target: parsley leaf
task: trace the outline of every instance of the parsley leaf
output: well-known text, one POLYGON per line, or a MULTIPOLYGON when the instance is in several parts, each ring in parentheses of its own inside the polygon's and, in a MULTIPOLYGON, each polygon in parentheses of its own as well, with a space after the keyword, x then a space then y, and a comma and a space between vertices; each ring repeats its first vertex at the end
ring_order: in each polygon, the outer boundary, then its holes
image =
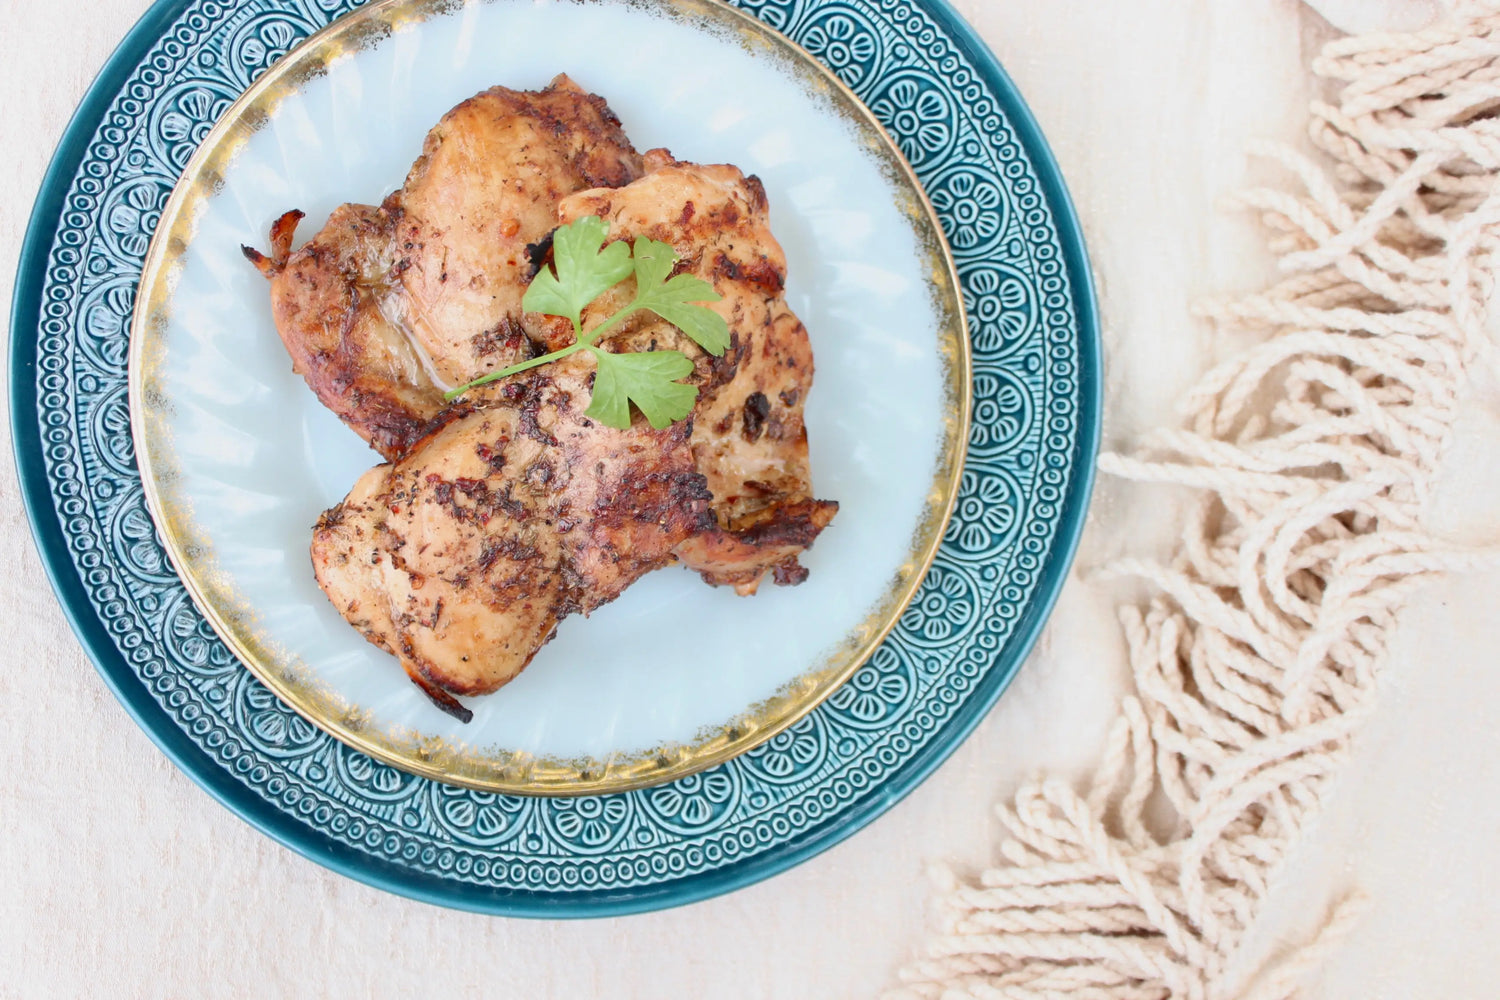
POLYGON ((710 284, 696 277, 683 274, 664 280, 678 258, 670 245, 642 237, 634 242, 634 268, 637 281, 636 307, 649 310, 680 329, 705 350, 715 356, 721 356, 729 345, 730 339, 726 320, 716 312, 691 303, 721 300, 710 284))
POLYGON ((689 414, 697 397, 697 388, 674 381, 693 373, 694 365, 683 353, 673 350, 615 354, 598 347, 590 347, 598 366, 593 389, 593 398, 585 414, 617 429, 629 428, 629 403, 633 402, 654 428, 660 430, 689 414))
POLYGON ((553 240, 554 268, 541 267, 524 294, 522 304, 524 310, 569 318, 573 323, 576 337, 580 332, 580 319, 583 309, 598 296, 632 273, 632 265, 629 246, 620 241, 601 249, 607 234, 607 224, 599 217, 589 216, 556 230, 553 240))
POLYGON ((604 246, 609 227, 604 219, 590 215, 557 229, 553 238, 553 269, 541 268, 523 296, 522 307, 528 311, 568 318, 574 326, 575 344, 486 375, 444 394, 449 401, 470 389, 554 361, 586 348, 595 357, 597 370, 588 416, 619 430, 630 427, 630 406, 633 402, 654 428, 662 429, 690 414, 698 388, 676 381, 693 373, 694 365, 682 352, 670 350, 615 354, 594 345, 610 329, 637 310, 646 309, 675 326, 707 352, 720 357, 731 343, 724 317, 700 304, 722 299, 709 283, 690 275, 669 276, 678 259, 671 245, 640 236, 630 247, 623 240, 604 246), (593 300, 634 273, 637 293, 631 302, 585 334, 580 323, 583 311, 593 300))

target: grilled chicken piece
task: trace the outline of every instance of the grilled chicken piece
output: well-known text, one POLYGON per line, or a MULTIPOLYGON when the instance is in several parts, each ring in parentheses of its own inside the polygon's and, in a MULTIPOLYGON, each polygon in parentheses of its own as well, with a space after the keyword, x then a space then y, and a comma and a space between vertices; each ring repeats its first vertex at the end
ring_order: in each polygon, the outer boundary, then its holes
POLYGON ((612 600, 642 574, 674 561, 673 551, 689 534, 713 523, 704 478, 695 469, 687 421, 657 432, 642 421, 621 432, 584 418, 594 365, 582 354, 509 380, 482 408, 448 423, 401 462, 377 467, 360 479, 346 500, 323 515, 315 530, 311 553, 318 581, 340 612, 372 642, 394 654, 415 682, 441 707, 467 722, 470 714, 453 696, 490 693, 516 676, 571 612, 586 613, 612 600))
MULTIPOLYGON (((645 154, 645 176, 620 189, 586 191, 564 199, 557 210, 560 223, 596 214, 609 222, 611 240, 646 236, 672 245, 682 260, 678 267, 711 283, 723 299, 709 306, 726 317, 732 344, 721 358, 712 357, 674 327, 648 314, 639 314, 610 340, 616 350, 678 349, 694 360, 699 396, 693 412, 692 451, 713 496, 714 523, 680 543, 676 554, 711 585, 733 585, 740 594, 752 594, 769 571, 778 584, 799 584, 807 575, 797 558, 836 514, 837 503, 812 499, 803 405, 813 377, 813 359, 806 329, 785 303, 786 256, 769 229, 768 205, 761 181, 729 165, 700 165, 676 161, 663 149, 645 154)), ((631 280, 596 301, 585 313, 585 327, 619 310, 635 292, 631 280)), ((540 338, 550 350, 572 339, 565 322, 540 338)))
POLYGON ((336 209, 323 229, 294 254, 290 249, 300 212, 286 213, 273 227, 270 257, 247 247, 244 252, 270 280, 275 323, 298 371, 318 397, 388 460, 398 458, 447 419, 441 391, 535 354, 519 323, 521 298, 554 226, 558 199, 580 190, 624 185, 641 174, 641 161, 604 101, 560 74, 546 89, 528 93, 495 87, 457 105, 432 129, 404 184, 378 207, 349 204, 336 209))

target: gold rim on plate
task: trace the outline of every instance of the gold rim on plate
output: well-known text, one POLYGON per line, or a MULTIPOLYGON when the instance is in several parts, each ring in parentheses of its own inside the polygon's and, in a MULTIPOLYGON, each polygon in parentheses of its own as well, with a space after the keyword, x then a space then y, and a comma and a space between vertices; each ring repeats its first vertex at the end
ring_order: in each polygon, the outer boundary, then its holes
POLYGON ((931 567, 957 497, 970 421, 972 365, 967 327, 955 266, 938 219, 913 170, 875 117, 839 79, 805 50, 751 16, 718 0, 629 0, 630 4, 709 30, 731 33, 752 55, 775 60, 839 117, 852 124, 866 151, 874 155, 894 187, 928 269, 928 285, 940 323, 938 348, 946 374, 943 442, 933 482, 906 558, 879 603, 824 661, 723 725, 705 728, 693 741, 602 759, 558 759, 494 747, 478 748, 403 728, 381 727, 371 714, 330 689, 310 668, 268 636, 230 577, 218 568, 211 542, 194 521, 173 449, 169 408, 160 380, 172 293, 200 213, 222 184, 223 173, 250 136, 266 124, 281 102, 338 61, 377 44, 398 30, 463 7, 465 0, 382 0, 343 16, 303 41, 252 84, 215 124, 190 160, 163 210, 145 259, 131 324, 128 379, 132 434, 147 504, 170 560, 195 604, 225 643, 261 682, 308 721, 370 757, 423 777, 491 792, 557 796, 617 793, 663 783, 714 766, 756 747, 801 719, 854 674, 892 629, 931 567))

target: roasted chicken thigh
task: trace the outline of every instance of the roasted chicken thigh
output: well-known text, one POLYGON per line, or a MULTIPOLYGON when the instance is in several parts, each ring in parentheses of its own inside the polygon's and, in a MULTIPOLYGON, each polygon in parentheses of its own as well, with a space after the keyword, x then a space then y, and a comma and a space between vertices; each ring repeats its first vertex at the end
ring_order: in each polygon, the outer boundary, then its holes
POLYGON ((246 254, 270 279, 274 320, 295 366, 318 397, 387 459, 397 458, 433 429, 446 408, 442 391, 530 356, 533 345, 520 329, 521 298, 536 268, 542 244, 556 225, 556 205, 563 196, 589 188, 624 185, 641 174, 641 162, 606 103, 560 75, 545 90, 524 93, 496 86, 456 106, 432 129, 403 186, 377 206, 347 204, 335 210, 321 231, 294 253, 290 247, 301 212, 286 213, 273 227, 270 257, 246 247, 246 254))
MULTIPOLYGON (((679 544, 676 554, 710 584, 735 586, 741 593, 752 593, 769 570, 780 584, 800 583, 806 573, 796 559, 835 515, 838 504, 812 499, 803 405, 813 377, 813 359, 807 331, 785 303, 786 256, 769 229, 769 210, 763 184, 730 165, 700 165, 675 161, 665 150, 652 150, 645 155, 645 176, 619 189, 586 191, 564 199, 557 212, 561 224, 594 214, 607 220, 612 238, 644 236, 672 245, 680 257, 679 269, 708 281, 722 299, 709 305, 727 319, 732 344, 722 357, 711 357, 672 325, 644 312, 615 341, 628 350, 677 349, 696 361, 696 371, 689 381, 699 386, 691 439, 696 465, 713 497, 714 523, 679 544)), ((585 313, 585 328, 619 309, 635 291, 629 280, 596 301, 585 313)), ((558 339, 571 339, 571 333, 554 326, 558 339)))
POLYGON ((414 681, 441 706, 463 719, 468 713, 451 695, 488 694, 520 673, 566 615, 591 610, 614 599, 642 574, 671 562, 674 546, 713 520, 703 477, 696 472, 685 421, 658 432, 639 423, 621 432, 584 417, 593 365, 579 354, 516 378, 488 405, 447 424, 404 459, 368 471, 343 502, 323 515, 315 529, 311 555, 318 581, 340 612, 372 642, 394 653, 414 681))

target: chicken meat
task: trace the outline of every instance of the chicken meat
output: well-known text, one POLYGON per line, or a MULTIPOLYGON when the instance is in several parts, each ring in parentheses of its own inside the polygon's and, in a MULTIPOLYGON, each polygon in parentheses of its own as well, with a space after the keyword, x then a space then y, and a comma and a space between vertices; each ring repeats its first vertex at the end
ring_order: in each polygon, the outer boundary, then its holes
POLYGON ((325 513, 314 530, 312 560, 319 583, 342 615, 371 641, 394 654, 412 679, 441 707, 467 722, 469 712, 452 696, 488 694, 520 673, 568 614, 589 611, 614 599, 644 573, 672 562, 674 547, 713 519, 704 478, 695 470, 686 421, 657 432, 639 422, 626 431, 605 427, 585 417, 593 365, 583 355, 575 355, 507 383, 490 404, 447 423, 404 459, 366 472, 343 502, 325 513))
POLYGON ((377 206, 346 204, 334 211, 321 231, 295 252, 290 251, 301 212, 286 212, 272 228, 270 256, 246 247, 245 254, 269 277, 275 323, 295 367, 319 399, 387 459, 397 459, 445 419, 444 390, 531 356, 532 343, 520 329, 521 299, 554 227, 559 198, 585 189, 624 185, 641 174, 641 162, 606 103, 561 74, 542 91, 524 92, 495 87, 457 105, 431 131, 403 186, 377 206))
MULTIPOLYGON (((684 540, 675 553, 710 584, 734 586, 742 594, 752 594, 769 571, 779 584, 800 583, 807 573, 797 559, 835 515, 837 503, 812 499, 804 405, 813 377, 813 358, 807 331, 785 302, 786 259, 770 229, 768 204, 762 182, 730 165, 701 165, 676 161, 663 149, 645 154, 645 176, 619 189, 586 191, 564 199, 557 212, 560 224, 591 215, 606 219, 614 240, 644 236, 672 245, 680 260, 678 270, 709 282, 722 299, 708 305, 725 317, 732 344, 722 357, 712 357, 672 325, 648 313, 639 313, 611 341, 614 350, 676 349, 695 361, 694 383, 700 391, 691 418, 694 459, 713 496, 714 524, 684 540)), ((584 327, 619 310, 635 292, 632 278, 598 299, 585 312, 584 327)), ((551 344, 572 338, 565 325, 554 325, 551 344)))

